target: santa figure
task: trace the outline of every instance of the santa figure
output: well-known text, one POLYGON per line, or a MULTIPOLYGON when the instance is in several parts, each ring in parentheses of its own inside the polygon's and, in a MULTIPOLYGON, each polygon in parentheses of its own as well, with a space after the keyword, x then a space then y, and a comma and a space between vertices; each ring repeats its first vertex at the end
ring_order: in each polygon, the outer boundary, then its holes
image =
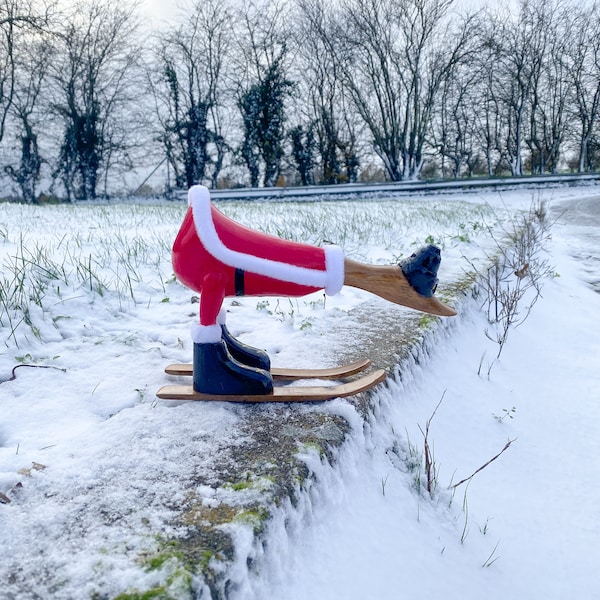
POLYGON ((228 218, 212 205, 208 188, 194 185, 188 192, 188 210, 173 246, 173 265, 175 274, 182 283, 200 294, 199 323, 191 330, 194 344, 193 383, 195 391, 207 394, 248 395, 270 394, 273 388, 269 357, 265 352, 248 346, 233 338, 226 326, 222 304, 225 297, 238 296, 302 296, 321 289, 328 295, 335 295, 344 284, 365 289, 393 302, 434 314, 448 316, 455 314, 454 310, 433 298, 440 259, 440 250, 430 245, 399 265, 383 266, 364 265, 346 258, 341 248, 334 245, 319 247, 285 240, 249 229, 228 218))

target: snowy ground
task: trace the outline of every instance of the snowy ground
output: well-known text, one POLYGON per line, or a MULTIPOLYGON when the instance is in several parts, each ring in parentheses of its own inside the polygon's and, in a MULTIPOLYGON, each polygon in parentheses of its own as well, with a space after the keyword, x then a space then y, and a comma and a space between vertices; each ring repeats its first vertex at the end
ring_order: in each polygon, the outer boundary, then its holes
MULTIPOLYGON (((256 556, 255 569, 238 575, 238 598, 328 599, 457 598, 595 598, 600 580, 596 546, 600 528, 599 398, 600 380, 598 222, 593 220, 600 195, 596 187, 544 191, 559 222, 554 226, 549 258, 558 276, 544 282, 543 295, 523 325, 511 331, 500 359, 493 361, 499 347, 484 334, 490 328, 476 301, 466 303, 463 313, 440 335, 437 345, 418 363, 403 363, 400 375, 377 393, 377 411, 366 428, 350 403, 336 400, 321 410, 343 415, 355 426, 332 469, 308 451, 305 458, 318 477, 295 511, 280 509, 271 524, 265 554, 256 556), (422 489, 423 428, 443 397, 429 428, 438 480, 432 496, 422 489), (447 489, 495 456, 509 440, 515 440, 506 452, 454 493, 447 489)), ((204 483, 195 489, 207 506, 219 506, 233 491, 211 485, 210 473, 243 442, 244 407, 157 403, 152 394, 164 381, 161 371, 167 362, 189 360, 190 293, 172 281, 167 249, 181 219, 182 207, 171 206, 53 209, 0 206, 0 248, 4 265, 19 253, 21 233, 39 266, 47 255, 66 271, 37 289, 43 298, 29 303, 28 325, 16 327, 17 313, 4 317, 0 379, 8 379, 13 365, 28 362, 67 370, 19 368, 16 380, 0 384, 0 491, 12 502, 0 505, 0 598, 60 598, 113 597, 129 589, 149 589, 164 581, 165 573, 149 570, 140 559, 162 537, 179 534, 171 522, 178 503, 185 501, 192 475, 202 469, 204 483), (123 227, 116 230, 109 212, 119 210, 123 227)), ((479 261, 491 249, 481 226, 501 211, 530 207, 530 191, 401 202, 372 202, 363 214, 363 203, 331 203, 296 235, 307 242, 328 234, 317 231, 335 210, 361 228, 336 231, 349 256, 374 262, 388 262, 431 237, 443 246, 443 278, 458 279, 468 258, 479 261), (432 220, 431 213, 442 205, 453 207, 446 217, 432 220)), ((232 328, 247 341, 267 347, 277 366, 297 362, 313 367, 336 362, 327 329, 344 323, 352 309, 366 300, 365 294, 347 289, 324 305, 321 297, 259 304, 251 298, 230 306, 232 328)), ((266 206, 275 234, 296 226, 295 205, 260 205, 245 215, 243 206, 230 204, 231 216, 264 223, 266 206)), ((169 597, 186 597, 187 573, 169 572, 169 597)), ((234 534, 241 546, 251 544, 251 529, 238 525, 234 534)))
MULTIPOLYGON (((464 315, 458 330, 434 350, 427 364, 416 367, 403 383, 392 383, 381 395, 381 415, 364 437, 359 435, 333 474, 325 474, 327 488, 313 504, 311 527, 300 527, 287 539, 281 538, 280 558, 271 562, 273 569, 257 578, 256 598, 320 599, 471 598, 591 599, 599 597, 600 477, 600 295, 587 283, 600 275, 588 268, 593 259, 598 266, 600 232, 587 225, 570 225, 563 219, 554 229, 551 253, 559 277, 545 284, 542 298, 527 321, 512 333, 500 360, 493 366, 490 377, 478 375, 482 358, 494 355, 494 345, 484 334, 487 323, 475 309, 464 315), (400 438, 400 447, 423 443, 422 430, 442 397, 442 402, 431 422, 430 433, 439 470, 439 489, 433 500, 415 493, 405 463, 389 451, 400 438), (452 494, 446 486, 469 475, 503 448, 507 440, 516 440, 504 454, 452 494)), ((600 210, 600 197, 593 202, 600 210)))

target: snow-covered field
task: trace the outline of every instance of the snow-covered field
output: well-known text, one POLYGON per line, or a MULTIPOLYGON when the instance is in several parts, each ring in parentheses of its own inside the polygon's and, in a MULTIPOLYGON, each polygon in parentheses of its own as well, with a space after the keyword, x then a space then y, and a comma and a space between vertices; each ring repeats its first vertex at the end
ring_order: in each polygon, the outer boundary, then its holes
MULTIPOLYGON (((295 509, 282 507, 268 525, 266 549, 248 551, 255 559, 249 572, 242 552, 237 564, 235 598, 335 599, 456 598, 597 598, 600 477, 600 423, 599 256, 598 187, 538 190, 558 219, 547 247, 554 277, 544 279, 542 293, 527 321, 511 331, 498 361, 494 330, 477 300, 465 301, 460 317, 437 335, 437 343, 420 361, 403 363, 400 374, 377 392, 375 414, 366 426, 350 402, 337 400, 320 409, 345 416, 354 426, 333 467, 308 451, 304 458, 318 477, 295 509), (423 437, 427 421, 436 477, 431 495, 424 487, 423 437), (466 484, 448 489, 497 455, 510 439, 510 447, 466 484)), ((185 502, 191 476, 201 468, 206 474, 243 442, 244 407, 157 402, 153 392, 165 382, 164 365, 190 359, 189 331, 198 305, 190 303, 191 293, 173 280, 168 251, 186 207, 167 203, 40 207, 0 205, 1 320, 0 380, 10 379, 12 367, 24 363, 56 368, 17 368, 15 379, 0 384, 0 489, 6 502, 0 505, 0 598, 112 598, 131 590, 161 589, 162 597, 189 597, 190 586, 200 598, 208 593, 202 582, 175 568, 149 569, 144 559, 159 540, 182 534, 172 521, 178 505, 185 502)), ((430 240, 443 247, 441 282, 459 280, 471 261, 481 265, 496 247, 486 227, 510 229, 511 215, 532 205, 531 191, 321 203, 222 203, 221 208, 236 220, 314 244, 326 240, 341 244, 350 258, 388 264, 430 240)), ((297 300, 248 298, 228 302, 230 327, 237 336, 269 351, 275 365, 334 365, 336 345, 327 332, 352 318, 352 309, 370 300, 368 293, 345 288, 339 296, 324 301, 321 294, 297 300)), ((206 475, 195 491, 212 507, 228 500, 230 489, 212 487, 206 475)), ((252 546, 252 526, 228 524, 241 548, 252 546)), ((285 407, 264 407, 259 410, 285 413, 285 407)))

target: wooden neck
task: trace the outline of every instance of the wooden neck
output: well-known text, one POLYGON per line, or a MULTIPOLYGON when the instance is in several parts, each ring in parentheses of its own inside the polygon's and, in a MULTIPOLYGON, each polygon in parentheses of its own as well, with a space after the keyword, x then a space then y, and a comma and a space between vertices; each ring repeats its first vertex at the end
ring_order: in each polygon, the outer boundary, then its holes
POLYGON ((439 316, 456 316, 456 311, 435 298, 422 296, 413 289, 404 275, 399 265, 390 265, 382 266, 365 264, 346 258, 344 262, 345 273, 344 284, 350 286, 368 291, 394 303, 439 316))

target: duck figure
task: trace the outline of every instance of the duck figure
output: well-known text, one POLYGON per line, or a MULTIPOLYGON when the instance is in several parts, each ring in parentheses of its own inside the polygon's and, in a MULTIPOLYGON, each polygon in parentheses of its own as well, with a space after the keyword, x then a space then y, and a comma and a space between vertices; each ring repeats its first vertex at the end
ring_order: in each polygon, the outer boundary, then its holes
POLYGON ((199 322, 193 327, 193 385, 196 392, 219 395, 270 394, 273 390, 273 380, 270 373, 270 360, 266 352, 244 344, 232 336, 226 325, 225 311, 222 307, 224 298, 236 296, 281 296, 298 297, 323 289, 327 295, 335 295, 344 284, 366 290, 392 302, 435 315, 452 316, 456 312, 433 296, 437 283, 437 273, 441 259, 439 248, 431 245, 420 250, 397 265, 381 266, 364 264, 345 257, 342 249, 335 245, 315 246, 281 239, 246 227, 225 216, 211 203, 209 189, 198 184, 188 191, 188 209, 173 246, 172 259, 175 274, 184 285, 200 294, 199 322))

